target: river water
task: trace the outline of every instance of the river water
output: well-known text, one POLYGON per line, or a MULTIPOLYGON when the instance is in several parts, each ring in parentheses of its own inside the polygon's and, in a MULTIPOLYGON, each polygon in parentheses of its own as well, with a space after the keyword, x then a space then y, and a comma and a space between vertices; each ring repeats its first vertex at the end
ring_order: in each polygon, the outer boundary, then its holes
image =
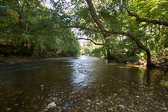
POLYGON ((116 93, 122 88, 130 88, 134 85, 143 86, 148 88, 152 88, 153 93, 163 93, 159 91, 162 91, 159 89, 165 88, 163 94, 159 94, 158 97, 163 100, 164 104, 161 108, 167 110, 166 104, 168 103, 167 95, 166 94, 168 86, 168 73, 162 71, 157 69, 145 69, 145 68, 133 65, 113 63, 108 63, 103 59, 97 57, 85 56, 81 56, 70 59, 60 59, 34 62, 13 64, 14 65, 4 65, 0 67, 0 111, 14 111, 12 112, 18 111, 22 112, 23 111, 39 111, 47 106, 46 102, 49 103, 53 93, 58 93, 67 91, 71 91, 78 92, 78 88, 84 88, 88 87, 92 89, 93 94, 96 94, 93 92, 97 90, 105 96, 114 92, 116 93), (91 87, 94 85, 94 88, 91 87))

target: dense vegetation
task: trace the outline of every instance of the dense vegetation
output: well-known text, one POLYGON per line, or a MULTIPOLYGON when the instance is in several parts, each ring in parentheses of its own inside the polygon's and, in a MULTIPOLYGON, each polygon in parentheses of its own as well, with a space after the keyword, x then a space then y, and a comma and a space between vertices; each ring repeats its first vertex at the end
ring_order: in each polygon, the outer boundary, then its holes
MULTIPOLYGON (((30 56, 35 57, 39 55, 43 57, 50 56, 74 56, 78 54, 79 54, 80 46, 74 34, 71 30, 72 29, 68 29, 56 28, 60 26, 60 23, 64 23, 66 22, 64 18, 65 15, 61 12, 61 8, 60 6, 58 10, 56 9, 51 9, 47 8, 44 4, 45 2, 37 0, 31 1, 31 2, 27 0, 9 0, 7 1, 3 1, 0 6, 1 17, 0 18, 0 50, 1 56, 30 56)), ((61 4, 56 4, 59 5, 61 4)))
POLYGON ((120 62, 135 62, 141 60, 146 60, 148 66, 151 66, 155 63, 167 63, 168 57, 168 6, 168 0, 99 0, 72 0, 69 3, 68 0, 50 0, 50 8, 47 8, 44 4, 48 1, 35 0, 29 3, 28 0, 11 0, 2 2, 0 7, 0 11, 2 15, 0 19, 1 23, 0 24, 1 29, 0 38, 1 48, 0 52, 4 54, 10 52, 10 53, 29 54, 32 56, 45 53, 50 54, 55 54, 74 55, 78 54, 80 48, 76 35, 72 32, 71 28, 76 28, 80 30, 87 36, 90 41, 96 45, 98 45, 101 47, 96 48, 91 51, 90 50, 91 47, 85 48, 84 52, 85 51, 91 55, 103 55, 107 58, 112 60, 116 60, 120 62), (8 46, 14 50, 10 51, 11 49, 7 50, 8 46), (4 45, 6 48, 3 53, 3 49, 4 45))
POLYGON ((106 51, 106 57, 114 59, 117 58, 122 58, 126 61, 136 61, 140 59, 147 59, 147 65, 153 65, 151 61, 151 54, 153 61, 164 55, 164 62, 167 55, 168 45, 167 35, 168 37, 168 28, 167 30, 168 22, 168 0, 150 0, 148 1, 144 0, 138 1, 140 0, 114 0, 96 1, 86 0, 86 2, 83 1, 83 4, 77 6, 77 13, 82 14, 78 18, 81 24, 81 25, 85 25, 89 27, 92 33, 87 31, 87 33, 93 40, 97 40, 102 42, 103 46, 106 51))

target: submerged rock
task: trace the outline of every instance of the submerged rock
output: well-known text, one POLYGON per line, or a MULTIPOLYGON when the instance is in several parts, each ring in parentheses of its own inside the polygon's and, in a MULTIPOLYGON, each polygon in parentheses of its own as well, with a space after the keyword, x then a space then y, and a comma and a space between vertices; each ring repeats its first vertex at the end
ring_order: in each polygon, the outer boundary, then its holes
POLYGON ((63 92, 59 92, 56 94, 58 97, 62 97, 64 93, 63 92))
POLYGON ((50 102, 52 103, 48 104, 47 108, 46 106, 47 109, 51 108, 55 108, 56 106, 55 102, 50 102))
POLYGON ((11 109, 12 108, 7 108, 6 111, 10 111, 11 109))
POLYGON ((40 85, 40 90, 43 91, 44 91, 44 85, 40 85))
POLYGON ((168 110, 168 108, 164 107, 161 107, 161 110, 165 111, 168 110))

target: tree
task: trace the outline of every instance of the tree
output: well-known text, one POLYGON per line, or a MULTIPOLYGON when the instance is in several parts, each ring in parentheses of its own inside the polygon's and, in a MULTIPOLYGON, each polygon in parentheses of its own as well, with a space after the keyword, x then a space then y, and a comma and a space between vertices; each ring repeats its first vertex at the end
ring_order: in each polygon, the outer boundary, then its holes
POLYGON ((15 54, 24 55, 24 54, 28 55, 28 50, 29 52, 32 56, 33 57, 39 54, 47 53, 48 55, 50 54, 61 55, 74 55, 72 56, 79 54, 80 46, 78 41, 76 41, 76 37, 73 32, 69 29, 56 28, 62 25, 59 24, 61 23, 66 24, 67 20, 66 19, 66 15, 62 12, 64 7, 59 3, 54 3, 54 5, 58 8, 52 9, 50 9, 45 6, 43 1, 35 0, 31 2, 27 0, 13 0, 15 1, 9 0, 11 1, 5 1, 1 4, 0 9, 0 13, 1 11, 2 15, 0 19, 1 21, 0 25, 1 31, 0 38, 1 36, 0 45, 7 46, 11 46, 14 50, 9 53, 11 54, 15 54))
POLYGON ((151 62, 151 56, 150 52, 137 38, 133 35, 129 33, 125 32, 121 31, 123 32, 110 31, 106 31, 102 24, 101 23, 95 11, 93 4, 91 0, 86 0, 86 1, 89 6, 90 12, 92 17, 94 21, 97 25, 101 31, 102 32, 104 33, 104 38, 106 38, 112 34, 117 34, 130 37, 133 41, 135 41, 138 46, 139 47, 144 50, 146 51, 148 57, 147 60, 147 66, 151 66, 152 65, 151 62))
MULTIPOLYGON (((86 25, 88 26, 86 30, 88 30, 90 27, 90 31, 93 31, 92 28, 96 29, 98 31, 94 31, 100 33, 103 35, 99 38, 106 40, 112 36, 110 35, 119 35, 126 36, 130 38, 136 43, 138 47, 146 52, 147 58, 147 66, 152 66, 151 59, 150 49, 149 48, 151 43, 148 44, 149 41, 147 41, 153 38, 147 33, 149 32, 144 30, 148 28, 148 25, 144 25, 144 23, 138 21, 134 21, 134 18, 126 13, 129 12, 128 9, 134 7, 135 5, 132 6, 131 2, 137 4, 135 3, 139 1, 135 1, 116 1, 108 1, 110 0, 104 1, 98 1, 94 0, 94 5, 91 0, 86 0, 87 3, 89 7, 89 10, 87 10, 87 6, 82 0, 81 3, 83 5, 79 5, 76 9, 81 10, 77 12, 78 13, 79 13, 78 21, 82 24, 80 25, 86 25), (86 13, 90 12, 90 15, 86 14, 86 13), (95 22, 96 24, 98 26, 95 26, 95 22), (94 7, 95 4, 96 10, 94 7), (81 13, 80 11, 81 11, 83 12, 81 13)), ((165 1, 158 5, 168 4, 165 1)), ((162 15, 162 19, 166 20, 165 17, 165 13, 163 17, 162 15)), ((162 21, 160 20, 155 20, 158 21, 162 21)), ((147 24, 150 23, 152 22, 148 22, 147 24)), ((79 2, 78 0, 77 4, 79 2)), ((163 9, 162 7, 161 11, 163 9)))

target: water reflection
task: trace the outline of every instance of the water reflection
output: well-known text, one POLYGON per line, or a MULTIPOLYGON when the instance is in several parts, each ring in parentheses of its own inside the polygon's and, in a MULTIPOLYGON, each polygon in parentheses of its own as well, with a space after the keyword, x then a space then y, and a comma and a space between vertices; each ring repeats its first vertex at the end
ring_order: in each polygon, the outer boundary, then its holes
POLYGON ((99 80, 100 84, 98 85, 100 85, 103 83, 109 83, 109 85, 113 85, 112 88, 119 88, 117 79, 118 80, 126 81, 130 83, 142 84, 148 86, 155 86, 162 85, 167 86, 168 76, 168 74, 158 69, 147 69, 142 66, 136 65, 127 64, 111 63, 107 63, 106 60, 103 60, 99 58, 95 57, 82 56, 75 60, 73 60, 73 68, 74 70, 71 76, 72 85, 73 84, 79 84, 82 86, 86 86, 93 82, 93 80, 99 80), (112 82, 108 81, 110 80, 114 80, 112 82))
POLYGON ((159 85, 163 86, 168 87, 167 83, 168 81, 168 73, 165 73, 164 71, 157 69, 147 69, 143 72, 145 72, 144 75, 142 73, 143 77, 145 83, 146 81, 147 86, 159 86, 159 85))
MULTIPOLYGON (((107 63, 105 62, 100 68, 100 65, 98 69, 96 65, 97 70, 98 70, 95 75, 94 74, 95 79, 99 79, 103 82, 108 82, 110 80, 119 80, 126 81, 130 83, 142 84, 148 86, 163 86, 163 85, 168 87, 167 85, 168 79, 168 73, 165 72, 159 69, 147 69, 143 66, 127 64, 111 63, 107 63)), ((115 85, 117 85, 118 82, 117 82, 113 84, 113 89, 115 85)), ((112 84, 111 81, 110 84, 112 84)), ((117 86, 116 87, 117 89, 117 86)))
POLYGON ((91 75, 97 65, 98 64, 102 62, 102 59, 96 57, 86 56, 80 56, 78 59, 74 60, 73 61, 73 67, 74 71, 71 76, 71 78, 72 84, 76 84, 74 85, 78 84, 78 85, 83 87, 89 85, 90 82, 91 84, 92 80, 92 75, 91 75))

